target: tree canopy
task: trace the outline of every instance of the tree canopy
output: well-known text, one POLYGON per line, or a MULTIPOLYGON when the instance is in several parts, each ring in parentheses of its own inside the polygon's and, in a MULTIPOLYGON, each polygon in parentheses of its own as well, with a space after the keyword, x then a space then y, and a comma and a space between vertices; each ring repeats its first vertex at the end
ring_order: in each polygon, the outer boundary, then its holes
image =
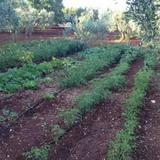
POLYGON ((29 0, 30 4, 31 2, 32 7, 36 8, 38 10, 42 10, 44 9, 48 11, 48 12, 53 11, 55 16, 54 17, 55 23, 57 23, 57 24, 62 22, 64 18, 64 15, 62 9, 63 9, 63 5, 62 1, 64 0, 29 0))
POLYGON ((157 24, 158 18, 158 11, 160 8, 160 1, 158 0, 128 0, 127 3, 129 7, 128 9, 127 16, 128 17, 134 20, 140 27, 142 32, 142 36, 145 41, 149 41, 153 40, 157 33, 158 28, 157 24))

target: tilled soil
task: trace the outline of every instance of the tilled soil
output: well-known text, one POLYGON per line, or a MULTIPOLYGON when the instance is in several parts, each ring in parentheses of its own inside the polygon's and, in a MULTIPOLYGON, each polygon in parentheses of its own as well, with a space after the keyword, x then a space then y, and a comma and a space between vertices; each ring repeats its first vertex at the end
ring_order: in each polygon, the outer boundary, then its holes
POLYGON ((14 94, 13 94, 7 98, 8 97, 4 95, 2 96, 1 97, 2 100, 0 100, 0 109, 11 109, 11 110, 16 112, 19 113, 27 109, 31 104, 35 103, 42 98, 44 93, 56 93, 59 89, 58 85, 55 83, 56 84, 52 84, 45 86, 47 85, 42 85, 41 88, 40 88, 36 90, 30 90, 20 91, 14 94))
POLYGON ((21 160, 21 154, 27 150, 28 150, 33 146, 37 146, 41 145, 42 142, 49 140, 53 137, 47 128, 50 125, 57 124, 59 119, 57 115, 60 109, 65 108, 71 107, 72 106, 74 102, 73 101, 76 96, 81 93, 83 89, 85 88, 81 87, 75 89, 67 90, 58 95, 58 97, 54 100, 50 102, 44 102, 38 106, 38 108, 34 114, 30 114, 20 119, 17 125, 11 129, 9 133, 5 133, 5 137, 1 137, 0 148, 0 159, 5 160, 21 160))
POLYGON ((133 158, 135 160, 160 160, 160 78, 154 77, 151 82, 151 85, 148 94, 146 95, 145 102, 143 108, 142 108, 139 116, 140 118, 140 124, 137 133, 136 147, 133 158))
MULTIPOLYGON (((90 83, 89 85, 77 87, 78 88, 67 89, 61 92, 53 101, 49 102, 45 102, 45 101, 38 106, 34 112, 23 117, 19 120, 17 124, 10 129, 10 131, 3 133, 1 133, 0 142, 0 160, 23 160, 22 153, 29 150, 34 146, 39 146, 44 143, 52 140, 53 139, 52 135, 49 130, 49 126, 52 125, 56 124, 60 124, 63 122, 59 119, 58 114, 60 109, 69 108, 74 107, 74 102, 75 98, 79 95, 85 90, 90 88, 90 83)), ((20 112, 24 109, 22 108, 25 107, 34 103, 40 99, 45 92, 55 92, 60 89, 59 88, 56 84, 55 85, 47 86, 48 87, 43 86, 42 85, 40 89, 36 91, 26 91, 15 94, 14 96, 10 98, 5 101, 1 101, 0 104, 1 109, 4 108, 5 104, 9 108, 15 111, 20 112)), ((105 71, 104 71, 99 74, 99 76, 107 75, 112 70, 107 68, 105 73, 105 71)), ((114 68, 117 65, 113 65, 114 68)))
POLYGON ((137 61, 132 64, 130 69, 128 73, 126 75, 128 82, 125 88, 122 89, 112 94, 111 98, 107 99, 102 103, 98 105, 98 106, 85 116, 83 120, 76 126, 71 129, 60 141, 58 145, 54 146, 53 147, 50 152, 49 159, 50 160, 104 160, 106 155, 109 144, 109 143, 115 136, 118 131, 122 128, 123 122, 122 114, 123 110, 123 104, 125 100, 128 96, 132 90, 134 80, 134 76, 138 70, 142 67, 143 64, 142 61, 137 61))

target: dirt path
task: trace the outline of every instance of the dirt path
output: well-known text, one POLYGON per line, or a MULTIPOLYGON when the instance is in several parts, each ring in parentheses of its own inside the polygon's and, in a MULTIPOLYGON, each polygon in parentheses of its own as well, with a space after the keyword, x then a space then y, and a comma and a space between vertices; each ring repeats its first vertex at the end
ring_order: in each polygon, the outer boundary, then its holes
POLYGON ((104 160, 106 153, 110 140, 114 138, 116 133, 121 129, 123 123, 122 114, 122 105, 124 101, 131 91, 133 86, 133 82, 135 73, 142 67, 142 62, 140 61, 136 61, 131 67, 129 71, 126 76, 127 76, 128 82, 126 87, 113 94, 111 98, 103 103, 102 103, 89 113, 85 116, 81 123, 76 126, 64 136, 58 145, 53 147, 53 148, 50 152, 49 160, 104 160))
POLYGON ((135 160, 160 160, 160 78, 158 78, 154 77, 151 82, 151 86, 149 91, 146 97, 145 102, 140 114, 140 123, 139 128, 137 132, 136 149, 133 158, 135 160))

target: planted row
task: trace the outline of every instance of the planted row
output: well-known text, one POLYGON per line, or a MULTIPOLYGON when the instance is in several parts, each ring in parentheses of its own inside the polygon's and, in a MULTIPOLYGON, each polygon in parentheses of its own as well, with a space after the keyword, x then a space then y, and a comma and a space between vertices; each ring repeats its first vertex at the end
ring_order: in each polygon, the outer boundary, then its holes
POLYGON ((77 105, 77 107, 72 109, 66 110, 61 111, 60 116, 64 121, 67 126, 71 126, 78 120, 87 112, 93 108, 97 104, 98 104, 110 95, 112 90, 114 90, 121 87, 125 85, 126 80, 124 75, 123 74, 128 71, 129 67, 133 60, 138 56, 138 52, 133 53, 135 54, 128 54, 122 58, 119 65, 115 68, 114 68, 110 74, 103 78, 100 78, 92 81, 91 85, 91 89, 83 92, 79 97, 77 97, 75 101, 77 105))
POLYGON ((79 63, 79 64, 72 68, 70 68, 67 70, 66 71, 66 76, 61 80, 60 84, 62 88, 67 88, 77 86, 81 84, 85 84, 87 81, 91 79, 96 75, 97 71, 101 70, 105 67, 109 67, 113 64, 117 63, 120 59, 122 55, 127 51, 124 50, 124 46, 120 45, 119 46, 115 45, 116 46, 112 45, 112 46, 97 48, 99 47, 92 49, 94 48, 85 51, 81 53, 79 53, 85 57, 85 60, 79 63))
POLYGON ((154 68, 156 64, 156 55, 154 54, 146 54, 145 57, 145 65, 144 69, 139 71, 136 76, 135 79, 134 87, 132 92, 128 99, 126 101, 124 107, 125 105, 125 111, 123 114, 125 122, 123 128, 117 135, 115 140, 111 142, 110 148, 107 155, 106 159, 111 160, 130 160, 132 155, 133 150, 135 146, 135 140, 136 136, 135 133, 136 129, 138 126, 138 122, 139 120, 138 115, 141 107, 142 107, 145 96, 149 86, 149 82, 153 72, 152 68, 154 68))
MULTIPOLYGON (((102 101, 109 96, 110 96, 112 90, 119 88, 125 85, 125 80, 126 82, 125 76, 121 75, 123 74, 128 70, 131 62, 136 58, 137 54, 138 53, 136 53, 132 55, 130 54, 129 56, 127 55, 122 58, 120 63, 109 75, 104 78, 97 79, 96 81, 92 81, 92 88, 90 91, 86 91, 79 96, 76 100, 77 107, 65 110, 61 110, 59 114, 59 116, 64 122, 67 128, 69 128, 72 126, 81 119, 84 114, 92 109, 97 104, 102 101)), ((65 131, 66 130, 62 129, 59 125, 52 125, 50 131, 52 132, 53 136, 53 140, 56 144, 57 143, 60 137, 64 135, 65 131)), ((37 151, 40 153, 39 157, 43 156, 43 146, 39 148, 35 147, 33 147, 30 151, 25 154, 26 158, 30 157, 31 159, 35 159, 36 156, 35 151, 37 151)), ((46 154, 45 155, 46 160, 48 156, 47 154, 46 154)))
POLYGON ((128 100, 126 101, 125 106, 125 111, 123 115, 125 120, 124 126, 122 130, 117 134, 116 138, 112 143, 111 141, 111 145, 107 155, 107 159, 110 160, 127 160, 131 159, 131 154, 135 145, 134 146, 135 136, 135 131, 138 125, 138 115, 140 107, 142 106, 145 95, 148 88, 150 78, 152 74, 151 70, 140 70, 136 76, 135 80, 135 84, 134 89, 131 94, 128 100))
POLYGON ((85 47, 84 43, 80 42, 81 41, 70 40, 66 40, 62 39, 64 40, 48 40, 34 41, 22 43, 11 44, 7 44, 1 47, 0 50, 0 71, 9 69, 7 68, 22 66, 22 65, 32 61, 36 63, 41 63, 39 62, 47 61, 51 60, 53 56, 56 57, 63 57, 69 55, 74 54, 79 51, 83 50, 85 47))
POLYGON ((61 68, 63 65, 63 61, 56 59, 51 60, 53 61, 48 62, 44 62, 40 64, 36 64, 32 63, 24 65, 23 67, 11 69, 7 72, 3 73, 0 73, 0 90, 1 92, 10 93, 15 92, 21 89, 36 89, 37 87, 37 81, 44 75, 51 72, 54 69, 61 68))
POLYGON ((128 71, 129 68, 131 63, 136 57, 138 53, 133 54, 135 55, 130 55, 128 54, 122 58, 119 65, 107 76, 103 78, 98 79, 92 82, 92 90, 84 92, 81 96, 77 98, 77 103, 82 114, 84 114, 97 104, 98 104, 110 95, 111 91, 124 86, 126 81, 125 77, 123 74, 128 71))

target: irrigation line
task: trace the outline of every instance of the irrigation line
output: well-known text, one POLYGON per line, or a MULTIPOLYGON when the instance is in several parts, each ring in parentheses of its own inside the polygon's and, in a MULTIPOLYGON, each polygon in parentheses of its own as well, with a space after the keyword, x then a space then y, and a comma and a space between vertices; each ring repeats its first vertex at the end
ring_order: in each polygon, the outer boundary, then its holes
MULTIPOLYGON (((0 136, 11 129, 11 127, 13 127, 18 121, 20 119, 24 116, 29 113, 33 113, 36 108, 45 101, 42 97, 41 99, 36 102, 30 106, 26 108, 28 108, 28 109, 20 113, 16 119, 12 122, 9 124, 2 126, 2 128, 0 130, 0 136)), ((56 97, 64 91, 66 91, 66 89, 60 89, 60 90, 54 93, 55 98, 56 97)))
MULTIPOLYGON (((42 97, 41 99, 36 102, 30 106, 25 107, 29 109, 26 110, 21 112, 15 120, 9 124, 1 126, 3 127, 1 128, 0 129, 0 136, 2 136, 5 132, 10 131, 11 127, 12 127, 24 116, 29 113, 33 113, 36 108, 45 101, 42 97)), ((109 72, 118 65, 112 64, 111 67, 107 67, 107 69, 105 69, 106 71, 101 70, 98 74, 96 74, 94 78, 88 81, 88 85, 89 84, 93 81, 92 80, 97 78, 101 75, 108 74, 108 72, 109 72)), ((55 98, 56 97, 63 92, 67 91, 71 88, 66 88, 68 89, 61 89, 54 93, 55 98)), ((6 100, 13 97, 16 94, 13 94, 9 96, 4 98, 4 100, 6 100)), ((24 91, 21 91, 17 94, 19 94, 24 91)), ((66 130, 67 132, 69 131, 67 130, 66 130)))

